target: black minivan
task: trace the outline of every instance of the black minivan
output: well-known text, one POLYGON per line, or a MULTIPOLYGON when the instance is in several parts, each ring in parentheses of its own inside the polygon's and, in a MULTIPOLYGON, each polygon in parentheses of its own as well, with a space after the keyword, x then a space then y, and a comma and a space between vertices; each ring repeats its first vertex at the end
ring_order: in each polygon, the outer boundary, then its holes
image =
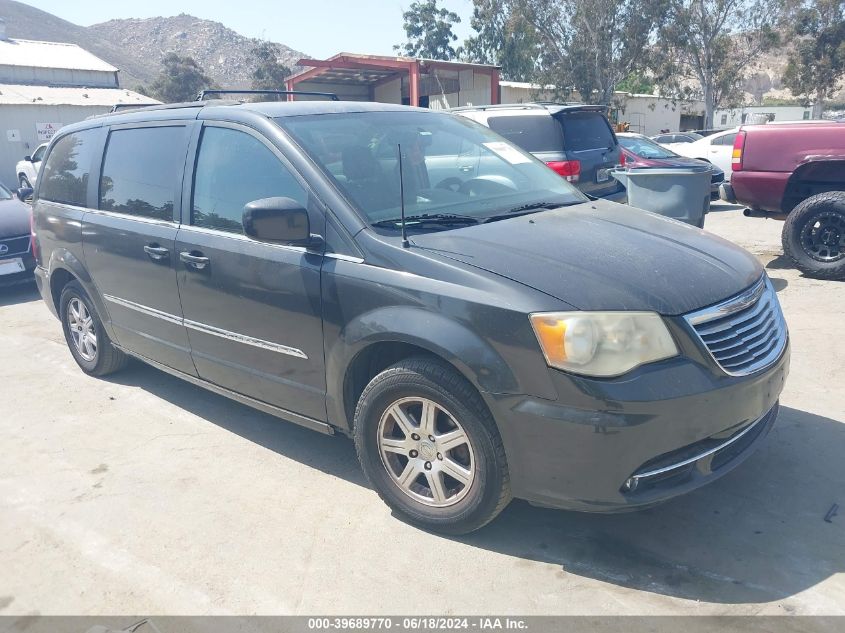
POLYGON ((728 472, 750 454, 773 426, 789 362, 788 332, 773 287, 756 258, 731 243, 675 221, 605 201, 592 201, 540 162, 484 126, 451 114, 386 104, 306 101, 266 103, 206 101, 101 116, 63 129, 52 139, 34 197, 36 276, 43 299, 61 321, 70 352, 82 370, 97 377, 119 370, 131 356, 195 384, 317 431, 353 436, 363 470, 378 493, 405 521, 446 533, 466 533, 492 520, 513 497, 560 508, 606 512, 649 506, 695 488, 728 472))

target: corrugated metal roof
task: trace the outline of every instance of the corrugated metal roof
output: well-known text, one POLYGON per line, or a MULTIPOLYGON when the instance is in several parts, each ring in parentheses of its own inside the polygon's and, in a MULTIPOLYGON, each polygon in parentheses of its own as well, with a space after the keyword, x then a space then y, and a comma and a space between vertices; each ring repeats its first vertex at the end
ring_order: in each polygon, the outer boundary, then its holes
POLYGON ((160 103, 156 100, 142 95, 136 92, 120 88, 77 88, 8 84, 0 84, 0 105, 21 104, 111 106, 117 104, 141 104, 160 103))
POLYGON ((0 40, 0 65, 99 71, 106 72, 116 72, 118 69, 75 44, 14 39, 0 40))

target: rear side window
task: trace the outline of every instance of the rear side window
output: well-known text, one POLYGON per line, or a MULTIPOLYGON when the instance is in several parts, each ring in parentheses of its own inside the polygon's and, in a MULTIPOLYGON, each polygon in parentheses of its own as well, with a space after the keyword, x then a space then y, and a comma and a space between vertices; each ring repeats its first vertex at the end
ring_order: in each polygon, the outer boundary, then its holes
POLYGON ((736 137, 736 133, 725 135, 714 140, 711 144, 714 145, 722 145, 733 146, 736 137))
POLYGON ((495 116, 488 118, 488 126, 493 130, 516 145, 529 152, 562 151, 561 133, 559 123, 550 115, 524 116, 495 116))
POLYGON ((614 137, 606 119, 600 112, 582 111, 576 111, 559 115, 564 131, 564 148, 569 151, 578 151, 613 148, 615 146, 614 137))
POLYGON ((243 234, 242 217, 244 206, 251 201, 272 197, 287 197, 295 200, 306 208, 308 197, 305 189, 267 146, 253 136, 237 130, 210 126, 203 130, 195 172, 192 217, 192 224, 196 226, 243 234))
POLYGON ((86 207, 87 188, 96 142, 97 130, 86 130, 69 134, 59 139, 53 147, 45 164, 40 179, 39 197, 54 202, 86 207))
POLYGON ((106 149, 99 189, 99 209, 161 220, 172 221, 178 181, 185 158, 186 148, 186 128, 182 126, 155 127, 115 130, 110 133, 106 149))

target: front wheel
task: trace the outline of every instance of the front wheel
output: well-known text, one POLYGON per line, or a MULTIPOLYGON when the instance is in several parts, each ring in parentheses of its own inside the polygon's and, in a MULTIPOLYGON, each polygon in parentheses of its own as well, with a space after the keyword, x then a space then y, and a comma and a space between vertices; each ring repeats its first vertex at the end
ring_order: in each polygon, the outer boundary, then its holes
POLYGON ((32 188, 32 186, 29 181, 25 174, 20 174, 19 177, 19 182, 20 188, 32 188))
POLYGON ((420 527, 447 534, 464 534, 478 529, 496 517, 511 499, 508 471, 501 437, 481 397, 463 376, 441 361, 424 358, 415 358, 400 362, 377 375, 364 390, 356 408, 354 423, 354 435, 357 452, 365 474, 383 500, 403 519, 420 527))
POLYGON ((788 215, 782 231, 782 241, 785 254, 791 259, 797 268, 809 276, 824 279, 845 279, 845 191, 835 191, 815 195, 808 198, 795 207, 788 215))

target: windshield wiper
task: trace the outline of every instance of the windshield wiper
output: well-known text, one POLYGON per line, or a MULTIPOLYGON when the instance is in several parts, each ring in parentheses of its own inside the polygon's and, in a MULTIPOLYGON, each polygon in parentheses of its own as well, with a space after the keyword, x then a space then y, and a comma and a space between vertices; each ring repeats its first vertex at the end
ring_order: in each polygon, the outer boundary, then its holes
MULTIPOLYGON (((471 224, 476 224, 480 222, 479 218, 465 215, 453 214, 421 214, 423 215, 407 216, 405 219, 406 226, 412 227, 424 224, 450 225, 471 224)), ((400 217, 371 222, 372 226, 381 227, 400 228, 402 221, 401 217, 400 217)))
POLYGON ((554 209, 579 203, 579 201, 562 202, 540 201, 539 202, 529 203, 517 206, 507 210, 503 213, 485 217, 483 223, 491 222, 536 212, 541 210, 554 209))

